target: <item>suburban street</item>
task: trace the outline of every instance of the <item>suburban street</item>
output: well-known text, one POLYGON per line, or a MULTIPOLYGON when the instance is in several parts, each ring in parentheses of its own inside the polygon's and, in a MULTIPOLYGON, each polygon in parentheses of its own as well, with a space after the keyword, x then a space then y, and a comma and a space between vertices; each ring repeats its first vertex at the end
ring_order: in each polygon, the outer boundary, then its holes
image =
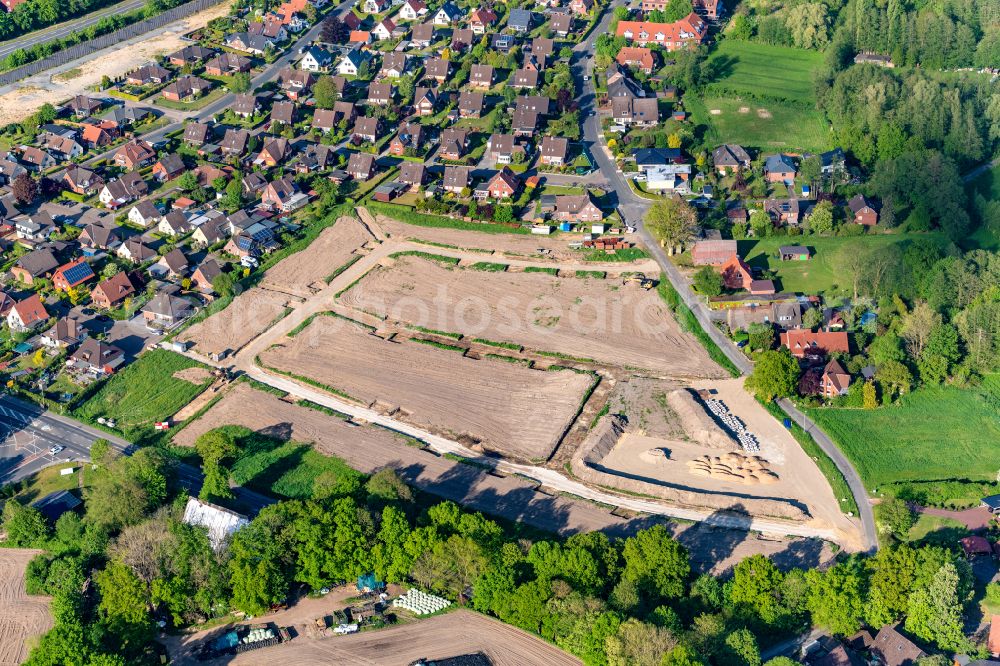
POLYGON ((0 59, 4 58, 17 49, 66 37, 75 31, 82 30, 96 23, 105 17, 129 12, 146 6, 146 0, 125 0, 125 1, 55 25, 32 32, 10 40, 0 42, 0 59))

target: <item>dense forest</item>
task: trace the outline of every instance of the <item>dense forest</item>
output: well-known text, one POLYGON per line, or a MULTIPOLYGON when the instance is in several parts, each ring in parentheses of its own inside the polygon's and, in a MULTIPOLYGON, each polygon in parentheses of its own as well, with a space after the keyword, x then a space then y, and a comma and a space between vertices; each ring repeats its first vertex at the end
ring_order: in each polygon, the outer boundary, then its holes
MULTIPOLYGON (((592 665, 625 666, 685 665, 761 666, 760 649, 813 624, 839 635, 851 635, 865 624, 876 627, 905 618, 907 630, 930 646, 977 653, 962 635, 961 613, 972 592, 970 569, 965 561, 946 548, 901 546, 883 549, 874 557, 849 556, 824 571, 795 569, 783 572, 761 555, 739 562, 727 580, 694 572, 688 552, 664 526, 655 526, 620 540, 596 532, 563 539, 500 523, 457 506, 418 495, 388 469, 368 478, 354 474, 314 480, 313 499, 283 501, 265 508, 218 553, 210 547, 205 530, 179 521, 187 494, 174 486, 172 457, 159 449, 145 448, 131 457, 117 457, 102 444, 95 455, 101 469, 85 493, 85 515, 66 514, 51 528, 36 509, 7 501, 3 526, 12 544, 47 548, 28 568, 28 592, 52 594, 55 626, 32 652, 29 665, 84 664, 95 666, 155 663, 156 621, 165 621, 168 631, 222 616, 234 608, 258 615, 273 604, 374 571, 383 581, 420 586, 544 637, 592 665)), ((241 455, 250 431, 228 428, 204 434, 197 445, 206 465, 206 488, 227 494, 228 466, 241 455)), ((906 507, 879 513, 890 531, 906 528, 906 507)), ((780 658, 773 666, 792 663, 780 658)))

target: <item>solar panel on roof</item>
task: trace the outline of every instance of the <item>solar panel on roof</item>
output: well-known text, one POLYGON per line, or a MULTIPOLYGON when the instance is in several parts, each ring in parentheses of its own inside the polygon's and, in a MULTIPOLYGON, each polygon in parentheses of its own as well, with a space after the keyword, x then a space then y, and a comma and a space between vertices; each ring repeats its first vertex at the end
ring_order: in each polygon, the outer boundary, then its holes
POLYGON ((93 272, 88 264, 84 263, 80 263, 69 268, 63 274, 68 283, 73 284, 93 276, 93 272))

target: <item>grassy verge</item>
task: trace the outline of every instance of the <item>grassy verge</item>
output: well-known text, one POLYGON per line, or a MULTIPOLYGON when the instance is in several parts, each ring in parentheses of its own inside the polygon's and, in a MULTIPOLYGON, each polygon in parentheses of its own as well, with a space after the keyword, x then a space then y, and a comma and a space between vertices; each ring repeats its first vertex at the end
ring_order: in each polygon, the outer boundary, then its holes
POLYGON ((461 262, 459 258, 413 250, 407 250, 390 254, 389 258, 397 258, 407 256, 412 256, 431 261, 434 261, 449 266, 454 266, 461 262))
POLYGON ((500 354, 489 353, 484 355, 485 358, 516 364, 523 365, 530 368, 534 363, 528 359, 520 359, 500 354))
POLYGON ((420 332, 442 336, 458 340, 462 339, 463 334, 454 332, 448 332, 435 329, 432 329, 416 325, 410 325, 406 328, 420 332))
POLYGON ((661 274, 657 290, 660 296, 674 314, 682 330, 691 334, 704 346, 711 358, 734 377, 739 377, 741 372, 703 329, 692 311, 681 301, 680 297, 665 275, 661 274))
POLYGON ((650 256, 643 248, 633 247, 634 248, 621 249, 610 252, 595 249, 582 251, 582 260, 589 262, 617 262, 626 263, 648 258, 650 256))
POLYGON ((558 269, 556 268, 547 267, 527 266, 524 270, 525 273, 545 273, 554 276, 558 276, 558 269))
POLYGON ((478 262, 469 266, 470 269, 488 272, 505 272, 508 268, 507 264, 488 262, 478 262))
POLYGON ((495 347, 512 350, 519 351, 523 350, 523 346, 515 343, 495 341, 483 338, 477 338, 473 338, 473 342, 495 347))
POLYGON ((530 230, 517 226, 509 226, 493 223, 467 222, 463 220, 434 215, 419 213, 405 206, 369 201, 365 206, 371 211, 405 223, 417 226, 458 229, 488 233, 501 233, 530 234, 530 230))
POLYGON ((325 284, 329 284, 363 257, 360 255, 356 255, 349 260, 324 279, 325 284))

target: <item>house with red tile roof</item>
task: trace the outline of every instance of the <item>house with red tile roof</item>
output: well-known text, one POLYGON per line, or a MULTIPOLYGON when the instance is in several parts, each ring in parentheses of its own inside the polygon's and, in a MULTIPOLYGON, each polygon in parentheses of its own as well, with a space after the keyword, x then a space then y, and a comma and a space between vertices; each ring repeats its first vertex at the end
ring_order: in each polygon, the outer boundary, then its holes
POLYGON ((834 352, 849 353, 848 334, 844 331, 822 331, 814 332, 808 329, 794 329, 781 333, 780 340, 782 346, 788 348, 792 355, 797 358, 821 358, 830 353, 834 352))

